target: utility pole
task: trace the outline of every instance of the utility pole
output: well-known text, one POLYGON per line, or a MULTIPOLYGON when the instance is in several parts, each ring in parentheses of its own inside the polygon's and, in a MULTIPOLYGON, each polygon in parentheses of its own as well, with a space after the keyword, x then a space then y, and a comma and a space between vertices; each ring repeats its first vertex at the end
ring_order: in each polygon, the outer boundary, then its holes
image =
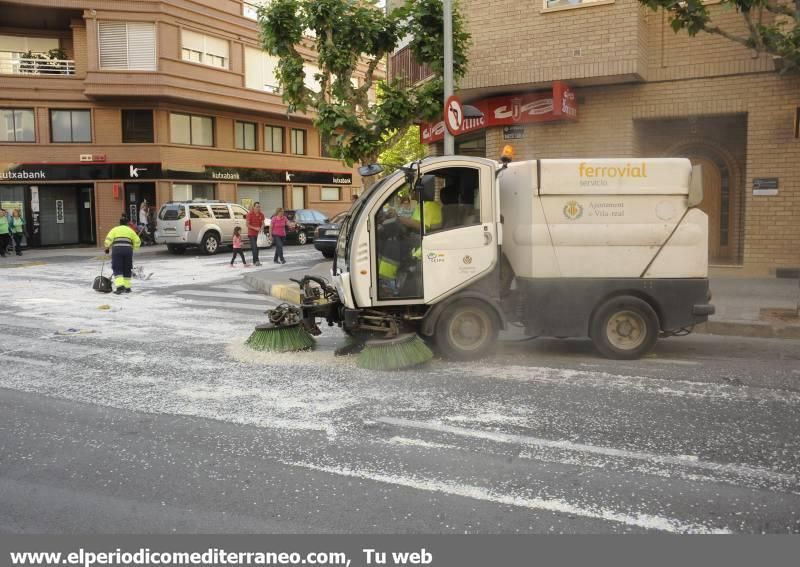
MULTIPOLYGON (((443 0, 444 40, 444 101, 454 94, 453 73, 453 41, 452 18, 452 0, 443 0)), ((445 127, 444 140, 444 155, 454 155, 455 151, 454 146, 454 138, 445 127)))

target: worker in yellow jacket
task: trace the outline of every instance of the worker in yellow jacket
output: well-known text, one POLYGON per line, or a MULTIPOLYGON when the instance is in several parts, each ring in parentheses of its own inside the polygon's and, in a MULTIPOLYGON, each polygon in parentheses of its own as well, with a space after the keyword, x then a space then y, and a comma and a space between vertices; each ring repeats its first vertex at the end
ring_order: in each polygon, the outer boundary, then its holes
POLYGON ((111 251, 112 267, 116 289, 114 294, 131 293, 131 282, 133 263, 133 251, 139 248, 141 243, 139 236, 129 227, 127 218, 123 216, 120 220, 120 224, 109 232, 104 242, 106 255, 111 251))

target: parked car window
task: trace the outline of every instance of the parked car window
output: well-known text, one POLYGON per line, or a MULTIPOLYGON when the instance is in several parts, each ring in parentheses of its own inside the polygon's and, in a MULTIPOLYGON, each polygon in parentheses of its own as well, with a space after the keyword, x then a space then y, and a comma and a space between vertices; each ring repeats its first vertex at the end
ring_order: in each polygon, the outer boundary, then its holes
POLYGON ((247 214, 247 210, 241 207, 236 205, 232 205, 231 208, 233 212, 234 218, 237 219, 241 220, 245 219, 247 214))
POLYGON ((159 219, 168 221, 184 219, 185 215, 185 208, 181 205, 165 205, 160 211, 159 215, 159 219))
POLYGON ((211 208, 214 217, 218 219, 230 219, 231 215, 227 205, 212 205, 211 208))
POLYGON ((313 211, 312 213, 314 216, 317 222, 323 223, 328 221, 328 219, 325 215, 318 211, 313 211))
POLYGON ((310 222, 314 222, 314 218, 312 214, 308 211, 298 211, 297 216, 298 221, 302 223, 310 222))
POLYGON ((189 207, 190 213, 190 218, 198 218, 196 219, 205 218, 211 218, 210 212, 207 206, 203 205, 192 205, 189 207))

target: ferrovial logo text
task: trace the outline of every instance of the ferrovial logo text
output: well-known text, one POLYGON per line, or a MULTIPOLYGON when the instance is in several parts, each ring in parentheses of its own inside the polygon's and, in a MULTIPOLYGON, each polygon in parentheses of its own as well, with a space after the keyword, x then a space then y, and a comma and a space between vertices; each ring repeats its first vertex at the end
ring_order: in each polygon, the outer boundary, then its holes
POLYGON ((42 170, 30 172, 28 171, 10 171, 0 172, 0 180, 42 180, 46 179, 46 173, 42 170))
POLYGON ((579 173, 581 178, 613 178, 617 177, 624 178, 642 178, 647 177, 647 164, 643 162, 639 166, 628 163, 624 166, 594 166, 588 165, 584 162, 579 163, 579 173))

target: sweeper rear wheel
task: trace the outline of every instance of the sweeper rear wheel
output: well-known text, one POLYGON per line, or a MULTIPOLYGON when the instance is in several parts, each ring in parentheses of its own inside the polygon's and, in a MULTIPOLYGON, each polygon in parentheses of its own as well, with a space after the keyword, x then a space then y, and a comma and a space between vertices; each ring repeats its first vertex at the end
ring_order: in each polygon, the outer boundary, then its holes
POLYGON ((497 317, 489 305, 483 302, 471 299, 466 299, 447 307, 445 312, 437 323, 434 335, 437 347, 445 358, 453 360, 472 360, 481 358, 489 354, 495 346, 499 328, 497 317))

